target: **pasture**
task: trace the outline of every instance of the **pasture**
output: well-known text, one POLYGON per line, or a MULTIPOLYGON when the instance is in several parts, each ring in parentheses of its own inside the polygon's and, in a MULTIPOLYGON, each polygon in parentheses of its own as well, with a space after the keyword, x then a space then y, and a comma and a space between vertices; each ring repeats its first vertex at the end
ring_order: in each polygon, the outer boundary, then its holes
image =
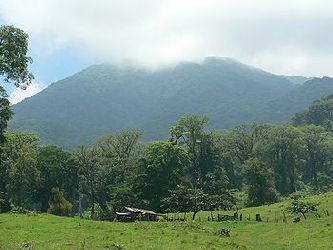
MULTIPOLYGON (((294 214, 285 213, 286 222, 283 222, 283 212, 291 201, 287 200, 268 206, 264 206, 239 210, 243 215, 243 221, 228 221, 222 222, 208 221, 207 217, 213 215, 213 219, 218 213, 226 214, 226 212, 209 211, 199 212, 196 221, 183 221, 168 222, 164 221, 154 222, 140 222, 128 223, 92 221, 66 217, 61 217, 45 214, 0 214, 0 250, 15 249, 301 249, 333 249, 333 192, 305 198, 308 200, 320 202, 318 212, 320 217, 312 215, 306 220, 302 219, 300 223, 293 223, 294 214), (230 229, 230 237, 221 236, 221 229, 230 229), (255 222, 254 217, 257 212, 261 214, 263 222, 255 222)), ((183 217, 182 214, 168 216, 183 217)))

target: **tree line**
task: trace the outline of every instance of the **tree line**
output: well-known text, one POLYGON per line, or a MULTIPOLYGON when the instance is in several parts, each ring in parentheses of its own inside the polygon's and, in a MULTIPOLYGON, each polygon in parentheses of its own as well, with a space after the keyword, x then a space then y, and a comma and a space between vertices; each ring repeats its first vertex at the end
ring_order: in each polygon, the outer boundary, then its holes
POLYGON ((8 211, 17 206, 27 209, 45 212, 57 203, 72 204, 65 207, 73 206, 73 213, 79 214, 88 209, 92 218, 109 216, 124 206, 142 207, 162 212, 196 212, 201 210, 230 209, 236 204, 235 191, 245 191, 247 195, 246 206, 256 206, 277 201, 280 196, 286 196, 297 191, 326 191, 331 188, 332 178, 333 143, 331 131, 317 125, 308 125, 296 126, 288 124, 278 125, 254 124, 247 126, 239 126, 229 131, 207 131, 206 126, 208 121, 206 117, 195 115, 187 115, 170 127, 170 136, 168 140, 145 143, 141 140, 142 132, 137 130, 127 130, 100 138, 89 146, 80 145, 75 152, 67 152, 56 146, 40 146, 38 137, 32 134, 8 132, 3 135, 5 139, 1 146, 0 186, 1 196, 1 211, 8 211))

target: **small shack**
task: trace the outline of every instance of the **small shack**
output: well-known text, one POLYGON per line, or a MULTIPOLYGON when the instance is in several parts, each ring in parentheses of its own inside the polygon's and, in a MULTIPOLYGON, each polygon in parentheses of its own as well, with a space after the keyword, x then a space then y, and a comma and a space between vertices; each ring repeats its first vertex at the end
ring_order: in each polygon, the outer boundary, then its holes
POLYGON ((142 209, 128 207, 124 207, 121 212, 116 212, 117 220, 120 221, 126 222, 141 221, 157 221, 157 217, 159 214, 153 211, 142 209))

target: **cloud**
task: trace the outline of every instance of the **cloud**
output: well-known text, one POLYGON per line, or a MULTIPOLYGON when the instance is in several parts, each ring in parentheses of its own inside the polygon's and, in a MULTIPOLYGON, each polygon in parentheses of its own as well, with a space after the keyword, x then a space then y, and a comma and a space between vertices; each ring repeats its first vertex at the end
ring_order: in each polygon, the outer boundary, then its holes
POLYGON ((25 98, 30 97, 38 93, 44 89, 45 87, 45 85, 34 82, 25 90, 23 90, 19 88, 15 88, 11 93, 9 97, 9 100, 11 104, 16 104, 20 102, 25 99, 25 98))
POLYGON ((281 74, 316 75, 332 75, 333 37, 331 30, 333 23, 333 1, 327 0, 184 0, 124 0, 120 1, 112 0, 0 0, 0 16, 6 21, 20 26, 31 35, 31 44, 39 49, 39 53, 51 54, 64 47, 71 47, 82 55, 116 63, 132 61, 149 66, 157 66, 183 60, 196 60, 212 55, 233 57, 241 61, 281 74))

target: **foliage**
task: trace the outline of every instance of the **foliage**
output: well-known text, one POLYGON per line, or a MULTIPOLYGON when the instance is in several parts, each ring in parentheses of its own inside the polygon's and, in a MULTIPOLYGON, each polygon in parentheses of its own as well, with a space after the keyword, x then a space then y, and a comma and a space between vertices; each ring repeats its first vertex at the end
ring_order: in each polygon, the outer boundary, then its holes
POLYGON ((193 212, 192 220, 195 220, 196 215, 199 211, 206 210, 226 209, 230 209, 234 204, 235 200, 233 196, 229 194, 219 195, 209 195, 204 193, 202 189, 194 189, 179 185, 176 189, 170 191, 170 196, 162 200, 164 206, 168 211, 175 212, 193 212))
POLYGON ((80 146, 78 151, 75 153, 74 157, 75 161, 78 165, 78 174, 80 177, 79 182, 80 188, 79 186, 79 191, 89 196, 90 201, 91 205, 91 217, 93 220, 95 211, 94 206, 97 201, 97 197, 99 193, 106 189, 104 181, 106 177, 103 173, 104 169, 101 166, 98 161, 98 151, 94 148, 87 148, 83 146, 80 146))
POLYGON ((146 144, 140 141, 142 132, 135 130, 125 130, 98 138, 89 146, 79 146, 75 152, 67 152, 57 146, 40 146, 38 138, 32 134, 20 133, 7 133, 5 143, 1 146, 0 190, 2 194, 1 211, 9 211, 12 205, 21 207, 28 210, 46 211, 51 195, 51 187, 59 187, 63 194, 74 207, 73 213, 81 216, 89 210, 91 219, 113 219, 115 211, 120 211, 124 206, 144 208, 159 211, 194 212, 194 218, 200 210, 231 209, 236 203, 234 193, 246 193, 247 197, 237 201, 237 207, 241 208, 247 200, 247 205, 255 206, 276 201, 278 192, 285 197, 296 191, 311 192, 330 190, 333 177, 333 145, 331 132, 323 127, 314 125, 294 126, 289 124, 273 125, 257 124, 238 126, 229 131, 216 132, 209 131, 206 117, 198 115, 189 115, 183 117, 170 128, 171 138, 166 141, 157 141, 146 144))
POLYGON ((30 84, 33 76, 28 70, 28 64, 32 63, 32 59, 27 56, 28 48, 28 35, 22 30, 13 26, 1 26, 0 29, 0 75, 4 77, 5 81, 9 82, 13 82, 16 87, 26 88, 26 86, 30 84))
POLYGON ((318 210, 317 207, 319 204, 320 203, 308 202, 304 201, 301 199, 294 199, 291 204, 287 209, 289 211, 296 214, 297 214, 301 213, 305 220, 306 218, 306 214, 311 212, 315 212, 318 210))
POLYGON ((293 116, 293 121, 294 125, 306 125, 310 124, 322 126, 326 128, 327 129, 332 131, 333 127, 332 128, 333 122, 333 112, 332 114, 333 106, 333 95, 329 95, 321 99, 315 101, 309 108, 304 111, 295 114, 294 118, 293 116))
POLYGON ((279 192, 284 195, 295 192, 297 180, 298 179, 297 170, 299 168, 304 151, 302 134, 298 129, 290 125, 278 125, 270 128, 262 139, 259 147, 258 148, 258 158, 272 166, 276 175, 276 187, 279 192))
POLYGON ((13 113, 10 108, 10 103, 8 99, 7 100, 8 96, 5 90, 0 85, 0 143, 3 143, 5 139, 4 134, 6 127, 7 129, 7 124, 8 122, 11 118, 13 114, 13 113))
POLYGON ((311 184, 315 190, 323 189, 327 188, 327 183, 326 185, 320 180, 327 179, 327 182, 329 182, 330 178, 328 174, 330 170, 332 159, 333 148, 332 139, 332 135, 328 132, 322 127, 313 125, 307 125, 300 128, 305 147, 305 152, 304 157, 305 161, 303 165, 303 174, 302 178, 304 182, 311 184))
POLYGON ((59 188, 52 188, 51 193, 51 197, 49 203, 49 207, 47 210, 48 213, 56 215, 64 216, 68 216, 72 210, 73 206, 70 202, 66 200, 63 194, 64 193, 60 191, 59 188))
POLYGON ((34 203, 40 181, 40 173, 37 167, 37 151, 38 139, 34 134, 14 133, 6 133, 6 142, 2 145, 1 166, 1 171, 0 175, 3 181, 2 192, 4 192, 5 197, 11 197, 11 201, 14 206, 26 206, 28 207, 34 203))
POLYGON ((245 162, 246 174, 248 181, 248 186, 247 190, 248 196, 247 206, 259 206, 263 204, 269 203, 273 203, 277 201, 277 192, 275 188, 275 181, 273 169, 271 167, 255 158, 251 158, 245 162))
POLYGON ((46 146, 38 148, 38 158, 37 163, 40 174, 41 179, 38 192, 38 198, 41 202, 41 211, 46 212, 50 198, 51 194, 51 190, 53 187, 57 187, 62 190, 65 190, 66 196, 74 199, 77 192, 78 184, 77 172, 77 168, 71 161, 70 157, 70 153, 64 151, 60 148, 55 146, 46 146))
POLYGON ((202 180, 204 175, 200 160, 200 156, 203 151, 203 146, 205 134, 203 130, 208 121, 206 117, 195 115, 188 115, 183 117, 170 128, 171 137, 171 141, 176 143, 181 146, 185 146, 187 150, 191 160, 191 164, 189 169, 191 181, 194 186, 198 187, 202 187, 202 180))
POLYGON ((140 161, 139 172, 135 186, 136 190, 140 190, 140 197, 144 200, 150 208, 160 211, 161 210, 160 201, 168 196, 169 196, 169 190, 175 189, 178 185, 183 183, 186 181, 184 177, 185 171, 189 164, 190 163, 188 154, 184 149, 170 142, 161 142, 153 142, 147 146, 145 152, 145 158, 140 161))

